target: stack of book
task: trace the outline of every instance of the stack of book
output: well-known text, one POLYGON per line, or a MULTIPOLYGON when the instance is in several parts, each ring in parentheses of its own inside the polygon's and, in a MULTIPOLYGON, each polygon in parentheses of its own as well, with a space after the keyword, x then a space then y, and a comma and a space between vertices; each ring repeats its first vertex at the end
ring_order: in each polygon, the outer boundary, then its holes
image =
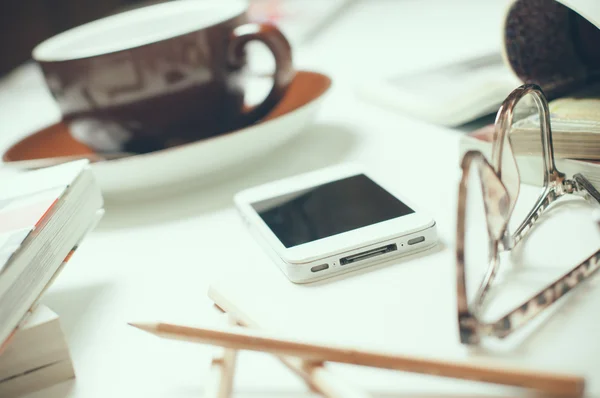
MULTIPOLYGON (((553 134, 553 141, 556 157, 585 160, 600 160, 600 87, 592 86, 587 89, 576 93, 575 95, 556 99, 549 103, 549 108, 551 115, 551 123, 553 134)), ((513 145, 523 153, 541 154, 540 125, 539 119, 536 115, 517 122, 513 127, 511 138, 513 145)))
MULTIPOLYGON (((0 193, 0 392, 4 383, 20 384, 19 377, 29 377, 28 385, 37 385, 31 378, 32 368, 27 365, 44 366, 35 361, 24 361, 18 367, 14 357, 29 358, 44 352, 31 342, 33 325, 48 324, 49 318, 41 315, 34 309, 39 298, 66 264, 89 231, 94 228, 103 213, 103 199, 87 160, 81 160, 39 170, 17 173, 0 178, 2 189, 0 193), (2 370, 7 366, 12 370, 10 375, 2 370), (34 314, 37 318, 33 323, 29 322, 34 314), (26 334, 26 325, 31 332, 26 334), (24 352, 30 347, 31 353, 24 352)), ((55 337, 61 333, 36 334, 43 337, 43 344, 47 346, 57 344, 55 337)))
MULTIPOLYGON (((596 188, 600 190, 600 86, 596 85, 570 96, 562 97, 551 101, 549 105, 554 151, 557 168, 568 176, 581 172, 596 188)), ((516 122, 512 127, 510 137, 519 167, 522 182, 532 185, 541 185, 542 169, 540 122, 536 114, 516 122)), ((468 150, 479 150, 490 158, 494 131, 494 125, 489 125, 462 137, 460 144, 460 157, 468 150)))
POLYGON ((75 374, 66 338, 61 327, 58 315, 46 306, 39 305, 31 313, 23 323, 0 357, 0 396, 5 398, 19 396, 48 387, 57 383, 74 378, 75 374))
MULTIPOLYGON (((535 186, 543 186, 543 160, 538 150, 528 150, 527 146, 521 146, 523 143, 513 144, 516 159, 519 169, 520 179, 522 183, 535 186)), ((600 189, 600 160, 569 158, 555 146, 555 159, 556 165, 559 171, 566 174, 569 178, 577 173, 581 173, 598 189, 600 189)), ((492 156, 492 147, 494 131, 494 125, 489 125, 468 134, 462 136, 459 145, 459 160, 468 150, 477 150, 481 152, 490 160, 492 156)))

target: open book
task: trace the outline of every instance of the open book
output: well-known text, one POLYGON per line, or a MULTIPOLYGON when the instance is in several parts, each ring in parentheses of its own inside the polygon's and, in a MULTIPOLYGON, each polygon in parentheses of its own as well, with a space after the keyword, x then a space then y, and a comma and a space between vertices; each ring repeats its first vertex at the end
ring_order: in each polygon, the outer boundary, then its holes
MULTIPOLYGON (((506 9, 503 28, 499 38, 501 50, 498 54, 483 54, 478 57, 406 75, 391 76, 379 82, 368 82, 359 88, 364 97, 385 107, 433 123, 449 126, 461 125, 486 115, 494 114, 509 93, 523 83, 539 84, 552 104, 552 121, 560 156, 582 159, 600 159, 600 99, 598 90, 590 89, 590 85, 600 81, 600 51, 597 45, 600 40, 600 9, 597 0, 558 0, 539 1, 511 0, 506 9)), ((529 137, 525 134, 522 143, 527 146, 529 137)))

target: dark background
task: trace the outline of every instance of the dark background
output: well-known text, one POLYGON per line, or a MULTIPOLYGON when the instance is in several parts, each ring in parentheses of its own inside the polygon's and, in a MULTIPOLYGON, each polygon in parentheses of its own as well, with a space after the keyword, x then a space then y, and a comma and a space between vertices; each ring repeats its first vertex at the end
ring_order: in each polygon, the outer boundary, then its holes
POLYGON ((30 59, 32 50, 38 43, 56 34, 81 24, 118 12, 148 4, 162 2, 160 0, 24 0, 0 0, 0 77, 12 69, 30 59))

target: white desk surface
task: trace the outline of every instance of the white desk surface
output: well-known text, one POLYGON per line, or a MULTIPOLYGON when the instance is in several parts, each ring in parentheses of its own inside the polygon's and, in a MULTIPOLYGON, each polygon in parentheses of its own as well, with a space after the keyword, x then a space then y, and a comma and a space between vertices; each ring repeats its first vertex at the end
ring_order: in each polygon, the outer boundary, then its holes
MULTIPOLYGON (((77 375, 77 379, 34 394, 30 397, 202 397, 211 347, 160 340, 127 326, 128 321, 168 320, 186 322, 211 322, 216 315, 206 294, 208 285, 215 276, 228 269, 235 278, 236 269, 245 265, 245 251, 256 251, 255 243, 242 224, 232 206, 232 195, 240 189, 259 183, 345 161, 363 162, 379 173, 395 177, 410 197, 436 217, 445 252, 453 250, 458 172, 458 141, 462 132, 430 125, 371 105, 354 96, 353 84, 368 75, 375 76, 414 70, 497 49, 500 43, 500 27, 505 1, 379 0, 358 2, 315 41, 297 49, 295 61, 298 66, 329 73, 335 82, 333 88, 324 102, 314 126, 278 151, 245 167, 219 184, 199 187, 191 192, 163 199, 131 204, 108 201, 107 214, 45 296, 43 302, 59 314, 70 345, 77 375)), ((6 145, 18 136, 58 120, 58 111, 44 89, 35 68, 26 67, 0 81, 0 144, 6 145)), ((306 387, 270 356, 253 353, 242 353, 237 367, 235 397, 311 397, 306 387)), ((275 266, 266 260, 264 267, 275 266)), ((437 254, 431 261, 439 261, 437 254)))

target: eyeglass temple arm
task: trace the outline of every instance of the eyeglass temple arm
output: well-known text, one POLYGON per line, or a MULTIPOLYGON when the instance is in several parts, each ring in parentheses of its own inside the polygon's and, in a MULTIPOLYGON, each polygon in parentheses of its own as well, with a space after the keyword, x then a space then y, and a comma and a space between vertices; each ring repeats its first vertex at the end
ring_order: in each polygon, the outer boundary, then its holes
POLYGON ((581 263, 565 274, 555 282, 543 289, 529 300, 492 324, 493 328, 492 333, 498 337, 502 338, 507 336, 518 328, 522 326, 539 314, 546 308, 558 300, 570 291, 592 276, 600 267, 600 249, 581 263))
POLYGON ((591 183, 587 178, 580 173, 578 173, 573 176, 573 179, 577 185, 577 189, 580 191, 584 191, 590 195, 595 200, 594 204, 600 206, 600 193, 591 183))
MULTIPOLYGON (((523 222, 513 234, 510 244, 503 243, 509 247, 514 247, 536 223, 540 217, 550 205, 560 197, 558 196, 554 190, 548 189, 539 200, 523 222)), ((600 192, 591 184, 587 178, 580 173, 573 175, 573 179, 577 186, 577 190, 585 192, 589 194, 591 198, 595 200, 594 204, 598 207, 598 220, 600 224, 600 192)))
MULTIPOLYGON (((504 337, 533 318, 561 297, 587 279, 600 268, 600 250, 564 275, 558 280, 541 291, 531 299, 519 307, 512 311, 495 323, 493 328, 494 334, 500 337, 504 337)), ((528 218, 526 223, 519 229, 515 235, 522 237, 525 233, 537 220, 544 210, 548 208, 551 203, 559 197, 556 194, 553 190, 549 190, 538 203, 528 218)), ((573 179, 578 186, 577 188, 588 193, 592 198, 596 200, 596 204, 600 209, 600 192, 580 173, 574 175, 573 179)), ((596 220, 600 229, 600 218, 596 220)))
POLYGON ((514 247, 527 233, 536 223, 544 212, 552 203, 558 199, 558 197, 555 191, 551 189, 546 189, 544 193, 522 223, 513 234, 511 242, 503 242, 507 249, 514 247))

